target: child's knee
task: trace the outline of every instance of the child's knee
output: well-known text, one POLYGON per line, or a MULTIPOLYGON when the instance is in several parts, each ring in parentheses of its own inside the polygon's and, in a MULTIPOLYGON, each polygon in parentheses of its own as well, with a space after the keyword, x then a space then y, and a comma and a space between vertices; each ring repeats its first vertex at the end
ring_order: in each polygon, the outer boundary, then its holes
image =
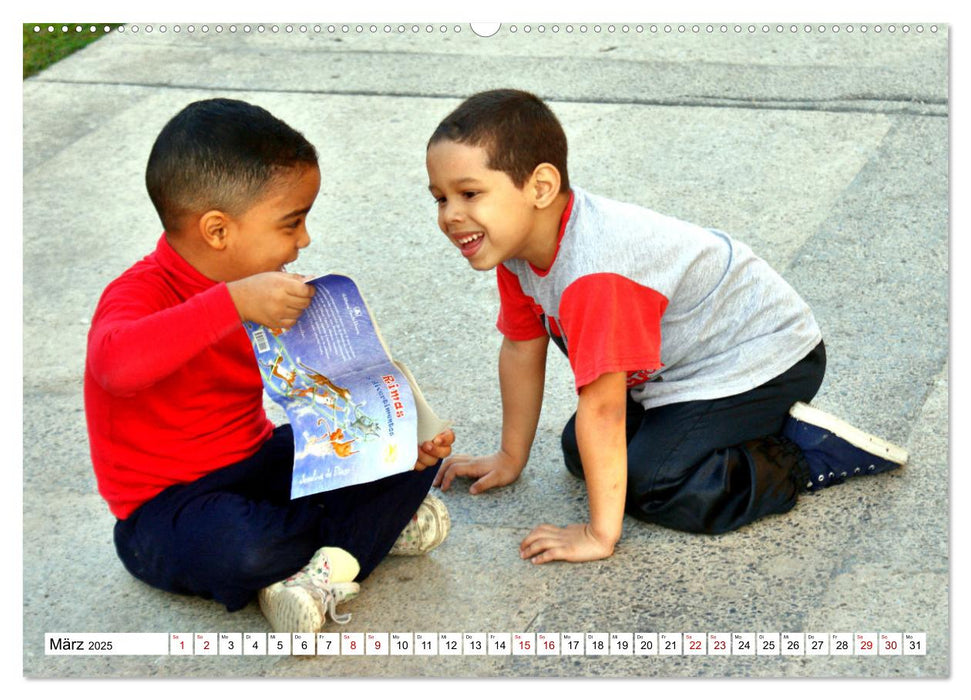
POLYGON ((261 580, 268 577, 277 579, 284 578, 299 569, 301 565, 297 565, 292 571, 284 571, 290 568, 285 562, 281 568, 280 552, 263 547, 254 546, 242 548, 237 552, 227 555, 223 560, 223 568, 226 576, 244 581, 255 580, 261 580))

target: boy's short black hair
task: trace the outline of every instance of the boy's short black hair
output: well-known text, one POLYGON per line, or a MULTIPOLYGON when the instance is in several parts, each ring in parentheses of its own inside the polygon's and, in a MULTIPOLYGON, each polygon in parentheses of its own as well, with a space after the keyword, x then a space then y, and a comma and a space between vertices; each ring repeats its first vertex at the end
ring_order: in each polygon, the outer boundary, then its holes
POLYGON ((567 166, 567 139, 560 123, 546 104, 532 93, 509 89, 500 89, 475 94, 467 99, 441 122, 430 138, 428 146, 444 140, 486 148, 491 169, 505 172, 520 189, 524 185, 540 163, 549 163, 557 168, 561 176, 561 193, 569 189, 567 166))
POLYGON ((304 164, 317 166, 317 151, 304 136, 264 109, 239 100, 216 98, 191 103, 171 119, 156 138, 146 168, 146 183, 149 195, 167 231, 179 230, 187 216, 217 209, 233 215, 240 215, 256 202, 269 181, 282 169, 304 164))

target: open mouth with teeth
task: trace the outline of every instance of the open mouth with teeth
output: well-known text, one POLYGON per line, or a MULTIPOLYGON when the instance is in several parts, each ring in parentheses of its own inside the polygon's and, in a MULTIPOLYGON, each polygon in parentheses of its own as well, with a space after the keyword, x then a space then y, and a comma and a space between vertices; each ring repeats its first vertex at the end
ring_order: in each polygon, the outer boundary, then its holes
POLYGON ((453 236, 453 240, 457 243, 462 253, 465 257, 470 257, 476 253, 481 246, 485 233, 479 232, 453 236))

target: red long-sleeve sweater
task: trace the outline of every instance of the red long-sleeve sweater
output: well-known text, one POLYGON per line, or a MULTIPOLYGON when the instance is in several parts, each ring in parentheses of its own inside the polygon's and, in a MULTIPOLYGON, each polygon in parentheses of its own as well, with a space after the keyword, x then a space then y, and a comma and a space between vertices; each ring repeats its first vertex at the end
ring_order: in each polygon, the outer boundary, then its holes
POLYGON ((249 340, 225 284, 207 279, 178 254, 162 236, 155 250, 108 285, 99 302, 89 331, 85 375, 85 403, 91 454, 99 490, 115 516, 124 519, 140 505, 173 484, 191 482, 212 471, 253 455, 274 429, 262 407, 262 381, 249 340))

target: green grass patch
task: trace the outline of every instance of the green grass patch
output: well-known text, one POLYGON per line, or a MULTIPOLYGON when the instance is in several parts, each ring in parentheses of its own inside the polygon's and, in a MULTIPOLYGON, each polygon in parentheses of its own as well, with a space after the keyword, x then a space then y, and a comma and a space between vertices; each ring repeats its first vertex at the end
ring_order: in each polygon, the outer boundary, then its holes
POLYGON ((28 78, 101 37, 106 33, 106 27, 113 31, 121 24, 66 23, 32 23, 23 25, 23 79, 28 78))

